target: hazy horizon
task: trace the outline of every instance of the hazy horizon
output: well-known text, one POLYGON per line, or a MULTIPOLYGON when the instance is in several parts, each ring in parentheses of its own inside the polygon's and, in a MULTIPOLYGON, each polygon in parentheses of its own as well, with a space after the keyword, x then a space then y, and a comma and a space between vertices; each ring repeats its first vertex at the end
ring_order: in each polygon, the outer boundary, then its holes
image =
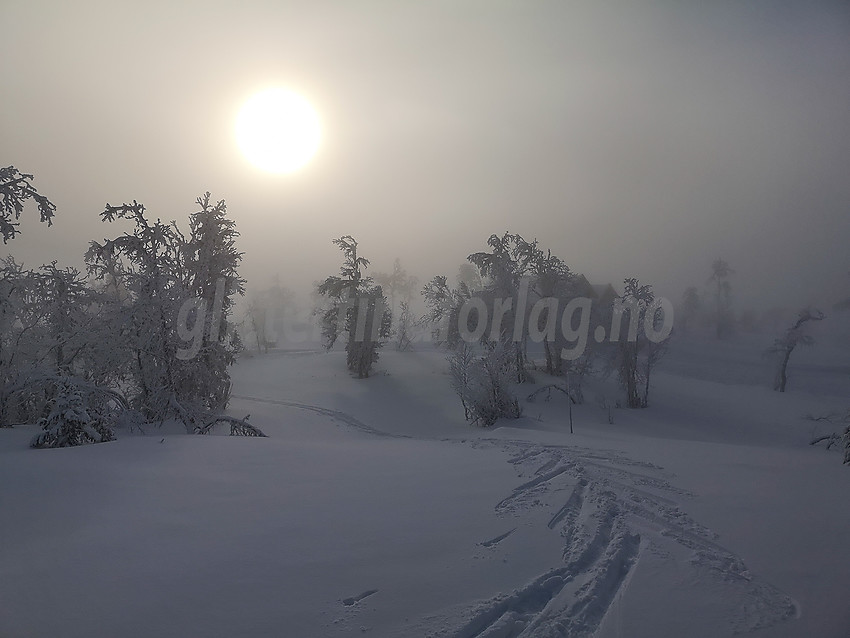
POLYGON ((184 224, 204 190, 225 201, 238 226, 248 287, 262 288, 278 273, 284 285, 298 289, 336 270, 340 256, 330 239, 352 233, 375 271, 390 271, 394 257, 424 281, 436 274, 453 275, 469 253, 485 249, 487 236, 510 231, 535 239, 593 282, 617 284, 634 275, 677 303, 686 286, 704 287, 714 258, 725 258, 736 272, 733 284, 736 309, 831 304, 850 295, 850 182, 845 175, 850 164, 850 7, 840 3, 713 3, 709 7, 647 2, 600 6, 590 3, 356 3, 145 4, 29 2, 3 5, 4 117, 0 133, 1 163, 35 175, 35 186, 58 206, 53 229, 38 223, 32 206, 22 215, 21 235, 2 248, 31 267, 52 260, 80 267, 89 240, 119 235, 121 227, 98 220, 105 203, 143 202, 152 216, 184 224), (236 112, 249 95, 272 84, 288 87, 310 99, 320 116, 323 138, 317 156, 296 174, 264 174, 241 157, 232 133, 236 112))

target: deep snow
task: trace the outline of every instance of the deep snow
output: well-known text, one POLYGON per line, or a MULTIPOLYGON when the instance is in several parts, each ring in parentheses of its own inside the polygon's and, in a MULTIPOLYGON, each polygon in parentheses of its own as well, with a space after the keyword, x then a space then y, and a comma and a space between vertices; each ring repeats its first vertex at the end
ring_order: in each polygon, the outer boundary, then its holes
POLYGON ((613 425, 601 403, 618 395, 613 382, 595 381, 585 387, 586 404, 574 407, 575 435, 569 435, 564 395, 523 403, 525 417, 488 430, 468 427, 449 384, 444 353, 422 344, 413 352, 384 351, 373 378, 354 380, 345 373, 344 353, 302 349, 243 359, 234 370, 233 414, 250 417, 270 438, 200 437, 155 430, 144 436, 121 433, 117 442, 71 449, 30 450, 33 425, 0 431, 0 636, 342 636, 354 633, 375 636, 725 636, 744 631, 756 636, 847 636, 850 631, 850 569, 848 471, 837 454, 806 444, 818 425, 802 417, 846 408, 850 382, 833 350, 790 370, 790 392, 782 395, 769 390, 769 367, 743 342, 732 365, 712 342, 683 344, 658 368, 648 410, 612 409, 613 425))

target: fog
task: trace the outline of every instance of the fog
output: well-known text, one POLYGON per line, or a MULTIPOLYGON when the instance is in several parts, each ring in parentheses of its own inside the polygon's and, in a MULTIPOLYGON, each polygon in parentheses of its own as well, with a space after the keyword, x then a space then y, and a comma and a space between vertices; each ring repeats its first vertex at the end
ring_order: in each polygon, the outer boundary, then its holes
POLYGON ((51 260, 80 267, 88 241, 116 235, 120 230, 99 221, 105 202, 143 201, 152 215, 184 224, 197 196, 207 190, 224 200, 241 233, 245 277, 251 286, 266 287, 277 273, 285 285, 299 289, 336 270, 340 256, 330 239, 352 233, 375 270, 389 270, 395 257, 423 280, 440 273, 452 275, 470 252, 484 249, 488 235, 509 230, 539 241, 592 281, 616 283, 635 275, 676 302, 687 285, 704 286, 714 258, 724 258, 735 270, 736 307, 828 305, 850 294, 850 179, 850 7, 843 3, 723 2, 675 6, 671 3, 476 2, 386 3, 70 3, 36 2, 2 3, 0 162, 34 174, 36 187, 58 205, 53 228, 38 224, 35 209, 25 210, 20 236, 2 248, 30 267, 51 260), (270 85, 284 85, 308 97, 321 115, 323 138, 319 152, 303 170, 284 176, 262 173, 239 154, 232 129, 239 105, 255 91, 270 85))

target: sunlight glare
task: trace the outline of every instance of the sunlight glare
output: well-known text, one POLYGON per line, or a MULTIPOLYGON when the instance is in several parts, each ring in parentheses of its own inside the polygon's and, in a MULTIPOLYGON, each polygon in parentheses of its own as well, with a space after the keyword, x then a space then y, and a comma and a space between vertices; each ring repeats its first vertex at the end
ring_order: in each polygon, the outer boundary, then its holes
POLYGON ((321 138, 319 119, 311 104, 303 97, 291 91, 280 88, 270 88, 254 95, 242 107, 237 118, 236 129, 236 138, 241 151, 250 162, 259 168, 274 173, 290 173, 304 166, 316 153, 321 138))

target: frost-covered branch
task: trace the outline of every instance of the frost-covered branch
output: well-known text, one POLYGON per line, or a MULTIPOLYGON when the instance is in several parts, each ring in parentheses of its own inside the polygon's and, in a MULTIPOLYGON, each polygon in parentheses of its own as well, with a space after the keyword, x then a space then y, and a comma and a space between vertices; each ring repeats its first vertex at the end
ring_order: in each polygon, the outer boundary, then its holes
POLYGON ((47 197, 40 194, 31 182, 35 177, 30 174, 21 173, 13 165, 0 169, 0 231, 4 244, 19 234, 17 221, 23 211, 24 205, 28 199, 32 199, 36 202, 40 216, 40 221, 51 227, 56 207, 47 197))

